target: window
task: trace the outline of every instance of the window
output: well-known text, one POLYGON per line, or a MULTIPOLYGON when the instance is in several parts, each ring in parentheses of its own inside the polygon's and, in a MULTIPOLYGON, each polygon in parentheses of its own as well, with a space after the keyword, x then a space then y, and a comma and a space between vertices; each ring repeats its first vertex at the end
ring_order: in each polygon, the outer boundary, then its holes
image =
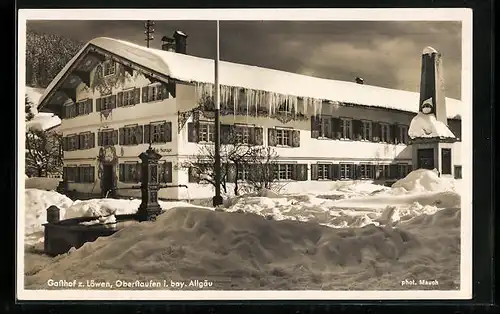
POLYGON ((332 120, 331 118, 320 118, 320 133, 319 137, 327 138, 331 138, 333 137, 333 133, 332 120))
POLYGON ((114 61, 110 60, 103 62, 103 72, 104 76, 112 75, 115 74, 116 70, 116 65, 114 61))
POLYGON ((119 181, 126 183, 136 183, 140 182, 140 178, 138 170, 141 164, 137 162, 124 162, 126 163, 119 164, 120 172, 119 177, 119 181))
POLYGON ((93 174, 94 169, 90 165, 86 165, 84 166, 80 166, 78 167, 79 169, 80 176, 78 181, 82 183, 94 183, 93 174))
POLYGON ((441 151, 442 159, 441 174, 452 174, 451 171, 452 171, 451 168, 452 161, 451 156, 451 149, 447 148, 442 148, 441 151))
POLYGON ((330 169, 331 165, 327 164, 319 164, 317 165, 318 173, 318 179, 321 180, 326 180, 331 179, 330 173, 330 169))
POLYGON ((398 125, 398 143, 401 143, 408 144, 408 126, 404 125, 398 125))
MULTIPOLYGON (((67 169, 66 170, 65 173, 66 180, 69 182, 76 182, 77 180, 78 168, 75 166, 69 166, 64 168, 67 169)), ((63 173, 64 171, 64 169, 63 168, 63 173)))
POLYGON ((245 126, 236 126, 235 129, 235 139, 236 143, 250 144, 250 128, 245 126))
POLYGON ((367 164, 361 164, 359 165, 360 173, 360 178, 363 179, 373 179, 372 166, 373 165, 367 164))
POLYGON ((130 106, 135 104, 135 91, 133 88, 132 90, 126 91, 123 92, 123 96, 122 103, 123 106, 130 106))
POLYGON ((391 125, 382 123, 380 124, 381 128, 381 142, 383 142, 390 143, 391 141, 390 126, 391 125))
POLYGON ((354 165, 352 164, 340 164, 340 179, 350 179, 353 169, 354 165))
POLYGON ((93 133, 88 132, 86 133, 80 134, 79 143, 79 148, 82 149, 89 149, 94 147, 95 146, 94 143, 95 140, 94 135, 93 133))
POLYGON ((200 123, 199 128, 199 141, 202 142, 210 142, 210 143, 215 141, 214 136, 214 129, 215 125, 207 123, 200 123))
POLYGON ((351 139, 352 137, 352 120, 350 119, 341 119, 341 138, 346 139, 351 139))
POLYGON ((454 178, 457 179, 462 179, 462 166, 460 165, 455 165, 454 168, 454 178))
POLYGON ((159 182, 162 183, 172 183, 172 162, 160 162, 158 165, 159 178, 159 182))
POLYGON ((77 135, 71 135, 67 137, 67 150, 69 151, 78 150, 79 148, 78 139, 77 135))
POLYGON ((119 136, 123 136, 123 140, 121 145, 135 145, 139 144, 138 138, 137 135, 137 126, 135 125, 133 126, 128 126, 124 127, 121 135, 119 136))
POLYGON ((397 167, 398 170, 397 174, 397 178, 402 178, 406 177, 409 172, 409 165, 407 164, 398 164, 397 167))
POLYGON ((249 179, 250 167, 247 165, 243 165, 245 166, 241 166, 238 172, 238 180, 245 181, 249 179))
POLYGON ((275 174, 275 178, 277 178, 279 180, 291 180, 292 178, 292 171, 293 165, 291 164, 278 164, 276 165, 275 174))
POLYGON ((166 124, 163 122, 159 123, 154 123, 150 125, 151 139, 151 143, 163 143, 167 142, 165 135, 166 128, 166 124))
POLYGON ((114 143, 114 130, 104 130, 99 133, 101 133, 102 143, 101 147, 102 146, 116 145, 118 143, 114 143))
POLYGON ((287 146, 291 146, 290 142, 291 140, 290 133, 291 131, 290 130, 282 129, 276 129, 276 137, 277 145, 287 146))
POLYGON ((109 95, 101 98, 101 104, 100 109, 101 111, 106 110, 112 109, 114 106, 114 97, 113 95, 109 95))
POLYGON ((77 110, 77 114, 79 115, 83 115, 87 113, 85 111, 86 107, 84 102, 79 102, 77 103, 76 104, 77 110))
POLYGON ((368 141, 372 140, 372 122, 370 121, 362 121, 362 139, 364 140, 368 140, 368 141))
POLYGON ((64 117, 67 118, 72 118, 77 116, 77 111, 76 104, 72 103, 73 104, 68 104, 64 106, 64 117))
POLYGON ((159 83, 161 84, 156 83, 156 84, 146 86, 142 88, 142 101, 143 103, 148 102, 157 101, 165 99, 167 99, 169 96, 167 88, 168 87, 164 84, 159 83))

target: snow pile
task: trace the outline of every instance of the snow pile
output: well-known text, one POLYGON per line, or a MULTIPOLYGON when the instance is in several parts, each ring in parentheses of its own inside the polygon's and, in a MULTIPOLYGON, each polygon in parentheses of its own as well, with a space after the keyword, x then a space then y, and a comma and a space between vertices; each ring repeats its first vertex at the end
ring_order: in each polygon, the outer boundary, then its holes
MULTIPOLYGON (((460 248, 459 233, 460 209, 443 210, 432 215, 425 215, 401 228, 379 227, 372 225, 349 229, 335 229, 315 224, 292 221, 274 221, 252 214, 219 212, 189 207, 171 209, 155 222, 136 223, 108 237, 102 237, 68 254, 56 258, 50 263, 36 271, 26 270, 25 289, 50 289, 46 284, 48 279, 105 280, 114 285, 117 279, 133 282, 137 280, 145 281, 181 280, 187 283, 194 278, 203 278, 213 282, 212 290, 246 289, 251 290, 335 290, 358 289, 362 290, 407 289, 400 284, 402 278, 431 278, 439 281, 439 287, 422 287, 417 288, 457 289, 459 280, 459 254, 460 248)), ((199 289, 188 285, 185 289, 199 289)))
POLYGON ((117 222, 115 215, 109 215, 111 216, 102 217, 89 221, 82 222, 79 224, 86 225, 105 224, 113 224, 117 222))
POLYGON ((408 174, 406 177, 401 179, 397 181, 392 185, 392 189, 403 189, 407 192, 417 193, 418 192, 426 192, 449 191, 455 191, 455 187, 454 180, 446 178, 439 177, 437 171, 435 171, 424 169, 417 169, 408 174))
POLYGON ((39 232, 44 230, 42 224, 46 223, 46 210, 52 205, 57 206, 60 210, 60 216, 62 220, 68 213, 68 209, 74 203, 71 199, 54 191, 47 191, 36 189, 29 189, 25 189, 25 206, 24 210, 25 220, 25 235, 28 235, 39 232))
POLYGON ((445 124, 440 121, 436 120, 436 117, 432 114, 426 114, 419 112, 412 120, 409 127, 408 132, 408 136, 413 139, 418 138, 455 138, 454 134, 453 134, 445 124))

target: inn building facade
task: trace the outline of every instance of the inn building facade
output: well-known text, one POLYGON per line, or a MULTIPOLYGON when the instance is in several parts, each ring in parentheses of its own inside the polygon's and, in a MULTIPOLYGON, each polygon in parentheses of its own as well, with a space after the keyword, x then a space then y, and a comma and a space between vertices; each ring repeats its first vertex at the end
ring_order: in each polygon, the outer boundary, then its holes
MULTIPOLYGON (((149 48, 110 38, 97 38, 87 43, 52 81, 40 99, 38 110, 56 113, 61 119, 60 129, 64 137, 64 165, 63 176, 70 190, 95 194, 113 194, 117 196, 138 196, 140 191, 121 189, 139 184, 139 155, 151 145, 161 155, 159 177, 161 183, 176 185, 187 185, 189 189, 173 188, 160 190, 159 197, 167 199, 185 199, 191 191, 190 197, 209 197, 213 195, 211 186, 201 183, 193 170, 178 166, 199 152, 202 145, 214 145, 214 112, 202 104, 201 99, 213 91, 214 61, 186 55, 186 35, 176 31, 173 41, 166 42, 161 50, 149 48)), ((302 75, 220 61, 221 105, 221 129, 223 142, 227 130, 232 130, 240 141, 253 145, 272 146, 279 157, 275 173, 276 179, 285 182, 348 180, 394 180, 406 176, 413 168, 411 143, 408 134, 408 126, 418 110, 419 94, 371 86, 355 82, 345 82, 321 79, 302 75)), ((458 139, 453 145, 460 145, 461 130, 460 101, 446 98, 449 127, 458 139)), ((447 157, 440 174, 459 177, 461 172, 460 149, 455 149, 453 155, 447 157)), ((228 181, 245 180, 249 169, 243 169, 237 177, 229 175, 228 181)))

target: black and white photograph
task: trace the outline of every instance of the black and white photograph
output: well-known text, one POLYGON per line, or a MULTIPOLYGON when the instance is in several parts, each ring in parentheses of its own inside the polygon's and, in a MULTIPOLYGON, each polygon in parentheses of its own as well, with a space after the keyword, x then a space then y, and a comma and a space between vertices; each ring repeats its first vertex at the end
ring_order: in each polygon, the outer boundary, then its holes
POLYGON ((20 10, 18 24, 18 127, 17 298, 28 300, 236 299, 464 299, 472 297, 472 13, 466 9, 426 9, 220 10, 20 10))

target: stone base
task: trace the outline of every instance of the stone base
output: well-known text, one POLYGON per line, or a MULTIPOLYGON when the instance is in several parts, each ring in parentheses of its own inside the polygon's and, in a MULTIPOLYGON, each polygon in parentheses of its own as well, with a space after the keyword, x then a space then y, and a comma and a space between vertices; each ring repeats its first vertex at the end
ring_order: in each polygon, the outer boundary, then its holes
POLYGON ((164 212, 163 211, 159 204, 155 204, 157 205, 151 205, 143 206, 141 205, 138 210, 136 216, 138 221, 155 221, 157 216, 164 212))

